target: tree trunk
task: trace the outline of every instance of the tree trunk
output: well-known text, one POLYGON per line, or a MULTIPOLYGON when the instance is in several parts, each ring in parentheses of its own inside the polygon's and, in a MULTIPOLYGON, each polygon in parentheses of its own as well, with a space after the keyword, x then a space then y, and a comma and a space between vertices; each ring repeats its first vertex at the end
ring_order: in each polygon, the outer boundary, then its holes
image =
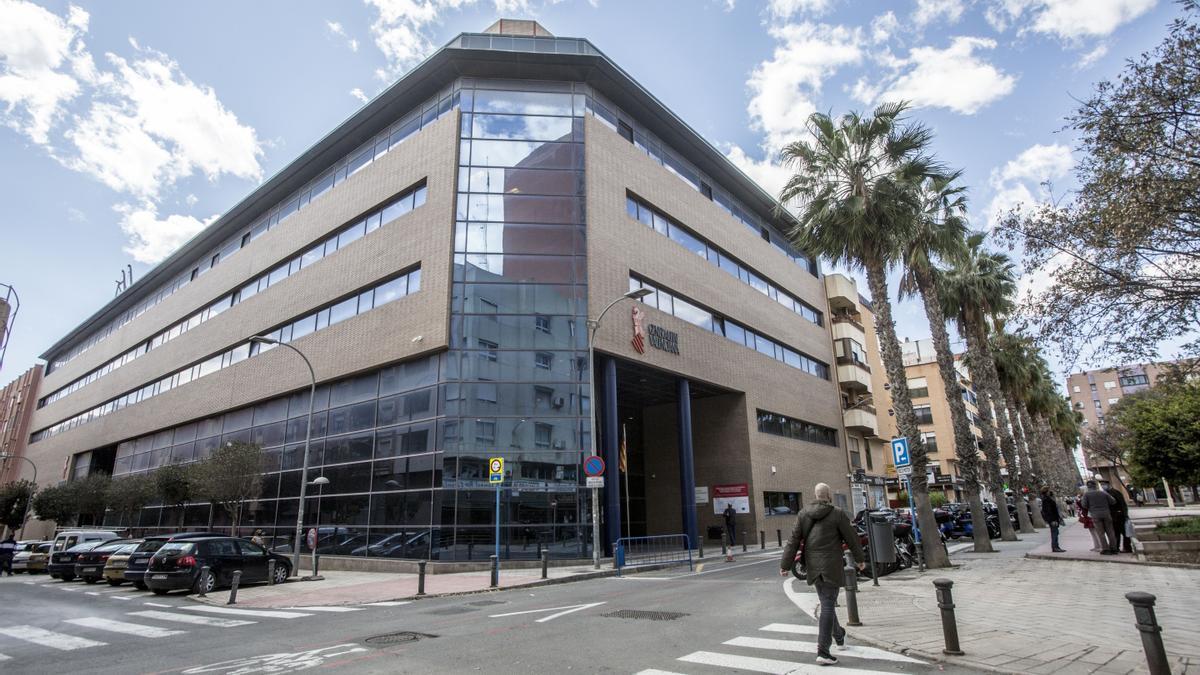
POLYGON ((1046 524, 1037 503, 1040 496, 1040 484, 1048 484, 1040 460, 1035 461, 1041 453, 1034 448, 1039 448, 1040 444, 1035 443, 1032 434, 1026 430, 1018 413, 1019 408, 1022 404, 1013 392, 1008 393, 1008 415, 1012 423, 1015 442, 1020 453, 1024 478, 1030 489, 1032 512, 1032 523, 1034 528, 1046 528, 1046 524))
POLYGON ((919 531, 926 565, 931 568, 950 567, 949 558, 942 543, 929 498, 926 472, 927 450, 920 436, 911 401, 901 352, 892 315, 884 266, 881 261, 863 261, 875 312, 877 334, 881 348, 881 354, 891 387, 892 401, 900 434, 907 438, 911 460, 910 493, 915 505, 915 518, 919 531))
POLYGON ((962 331, 968 343, 968 365, 972 379, 976 387, 977 401, 982 437, 979 443, 987 464, 987 483, 998 508, 998 522, 1001 533, 1001 539, 1005 541, 1018 541, 1007 511, 1007 502, 1004 492, 999 467, 1000 456, 992 414, 992 400, 987 389, 983 384, 984 359, 980 347, 981 339, 972 325, 965 325, 962 331))
POLYGON ((958 378, 941 303, 940 290, 934 277, 927 273, 917 273, 917 280, 932 335, 940 376, 945 389, 950 410, 959 475, 964 483, 964 492, 971 510, 972 526, 975 533, 985 533, 973 537, 974 552, 994 552, 986 527, 986 515, 983 511, 979 487, 980 482, 978 449, 975 438, 970 429, 970 423, 958 378))
POLYGON ((1016 506, 1019 527, 1021 533, 1033 533, 1034 531, 1024 507, 1020 466, 1019 461, 1016 457, 1014 442, 1006 415, 1007 407, 1002 394, 994 361, 986 337, 982 337, 980 347, 982 362, 983 387, 988 390, 989 398, 994 408, 996 430, 1002 455, 1009 475, 1009 484, 1014 493, 1014 506, 1016 506))

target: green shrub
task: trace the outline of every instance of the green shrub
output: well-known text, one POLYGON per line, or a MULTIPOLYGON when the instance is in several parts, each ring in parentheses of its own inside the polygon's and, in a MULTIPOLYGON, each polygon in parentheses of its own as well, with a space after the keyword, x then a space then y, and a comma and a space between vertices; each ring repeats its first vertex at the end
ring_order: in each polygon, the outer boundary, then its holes
POLYGON ((1193 534, 1200 534, 1200 517, 1179 517, 1172 518, 1165 522, 1161 522, 1156 525, 1156 531, 1160 533, 1193 534))

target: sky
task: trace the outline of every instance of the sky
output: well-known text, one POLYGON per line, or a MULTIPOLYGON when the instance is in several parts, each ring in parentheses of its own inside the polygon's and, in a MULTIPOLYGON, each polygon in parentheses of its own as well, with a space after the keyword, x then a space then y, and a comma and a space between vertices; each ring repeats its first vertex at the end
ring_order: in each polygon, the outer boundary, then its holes
MULTIPOLYGON (((1097 82, 1117 76, 1126 60, 1158 44, 1179 7, 1168 0, 661 0, 370 0, 327 3, 304 0, 240 2, 79 2, 0 0, 0 282, 16 287, 22 304, 0 375, 0 382, 10 381, 36 362, 39 354, 110 300, 127 264, 138 278, 429 54, 461 32, 480 32, 498 18, 535 18, 555 35, 587 38, 773 194, 788 175, 776 160, 781 146, 802 136, 810 112, 868 111, 880 102, 906 98, 916 106, 911 116, 936 131, 934 150, 943 161, 964 171, 974 228, 987 230, 1012 205, 1070 194, 1076 139, 1063 122, 1097 82)), ((930 330, 918 302, 904 301, 895 307, 900 337, 927 338, 930 330)), ((1039 289, 1045 277, 1026 273, 1021 289, 1039 289)))

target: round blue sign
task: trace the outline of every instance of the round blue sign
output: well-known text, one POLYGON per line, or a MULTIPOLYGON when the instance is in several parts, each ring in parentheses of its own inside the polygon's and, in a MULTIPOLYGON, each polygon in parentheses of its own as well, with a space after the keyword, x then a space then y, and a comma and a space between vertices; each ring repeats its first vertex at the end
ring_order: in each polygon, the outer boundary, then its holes
POLYGON ((603 476, 606 466, 604 460, 598 456, 591 456, 584 460, 584 467, 585 475, 589 477, 603 476))

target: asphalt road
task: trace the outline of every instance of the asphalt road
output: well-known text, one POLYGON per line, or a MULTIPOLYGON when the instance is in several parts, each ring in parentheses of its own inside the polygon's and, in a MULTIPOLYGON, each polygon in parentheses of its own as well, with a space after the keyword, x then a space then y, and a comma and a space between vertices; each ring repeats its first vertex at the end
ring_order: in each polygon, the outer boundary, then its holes
POLYGON ((749 553, 732 563, 710 563, 690 574, 685 567, 640 575, 397 604, 265 611, 244 607, 206 607, 182 595, 156 596, 123 588, 51 581, 44 576, 0 578, 0 669, 7 673, 78 672, 107 673, 222 673, 242 675, 324 669, 348 673, 555 673, 578 672, 654 673, 791 672, 945 672, 939 667, 851 642, 836 669, 815 666, 815 622, 798 608, 812 601, 806 586, 778 577, 776 558, 749 553), (398 633, 416 634, 417 640, 374 644, 367 639, 398 633))

